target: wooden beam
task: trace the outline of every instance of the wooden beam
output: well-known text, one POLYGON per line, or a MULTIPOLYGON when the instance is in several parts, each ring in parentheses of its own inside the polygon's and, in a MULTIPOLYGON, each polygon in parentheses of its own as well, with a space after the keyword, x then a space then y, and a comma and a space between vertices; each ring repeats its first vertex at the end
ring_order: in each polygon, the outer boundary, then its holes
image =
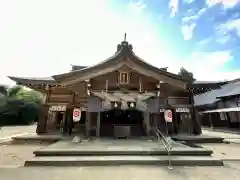
POLYGON ((187 83, 182 80, 180 80, 158 73, 154 71, 152 71, 135 63, 129 58, 126 59, 128 60, 122 61, 114 66, 112 65, 110 66, 101 70, 90 72, 80 75, 80 77, 73 79, 64 80, 61 84, 66 85, 74 84, 74 83, 83 81, 89 79, 115 71, 125 65, 126 66, 145 76, 150 77, 152 77, 158 80, 166 82, 166 83, 178 88, 182 89, 186 89, 186 87, 187 83))
POLYGON ((87 73, 83 75, 78 78, 72 79, 74 80, 69 80, 69 79, 62 82, 61 83, 61 84, 66 85, 74 84, 74 83, 83 81, 89 79, 91 79, 98 76, 109 73, 110 72, 112 72, 118 69, 124 65, 124 62, 122 62, 114 66, 111 66, 107 68, 93 72, 87 73))

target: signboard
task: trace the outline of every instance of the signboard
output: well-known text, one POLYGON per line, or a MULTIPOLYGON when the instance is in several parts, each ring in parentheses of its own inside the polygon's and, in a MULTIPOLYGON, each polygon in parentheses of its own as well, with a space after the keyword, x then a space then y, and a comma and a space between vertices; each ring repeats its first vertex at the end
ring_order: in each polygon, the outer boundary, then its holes
POLYGON ((84 107, 81 107, 80 110, 82 111, 86 111, 88 110, 84 107))
POLYGON ((172 111, 170 110, 165 110, 164 113, 164 117, 166 122, 172 122, 172 111))
POLYGON ((80 121, 81 115, 81 109, 79 108, 74 108, 73 113, 73 121, 76 122, 80 121))
POLYGON ((165 111, 166 110, 162 108, 158 110, 160 111, 158 112, 162 112, 161 113, 165 111))
POLYGON ((49 111, 66 111, 66 106, 51 106, 49 109, 49 111))
POLYGON ((177 107, 176 112, 184 112, 189 113, 190 111, 190 109, 188 108, 178 108, 177 107))

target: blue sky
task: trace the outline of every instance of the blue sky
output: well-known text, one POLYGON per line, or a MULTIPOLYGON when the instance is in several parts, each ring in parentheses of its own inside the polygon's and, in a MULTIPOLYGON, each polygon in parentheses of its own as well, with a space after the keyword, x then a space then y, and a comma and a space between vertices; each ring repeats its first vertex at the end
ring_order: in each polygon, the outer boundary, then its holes
POLYGON ((82 65, 92 65, 104 60, 115 53, 117 46, 123 39, 124 33, 127 32, 127 39, 133 46, 135 53, 149 63, 158 67, 169 67, 169 71, 177 73, 182 66, 193 72, 197 80, 213 80, 234 79, 240 77, 240 64, 239 57, 240 43, 239 39, 240 33, 240 0, 117 0, 50 0, 37 1, 33 0, 9 0, 0 2, 0 84, 13 84, 6 76, 44 77, 69 71, 71 64, 82 65))

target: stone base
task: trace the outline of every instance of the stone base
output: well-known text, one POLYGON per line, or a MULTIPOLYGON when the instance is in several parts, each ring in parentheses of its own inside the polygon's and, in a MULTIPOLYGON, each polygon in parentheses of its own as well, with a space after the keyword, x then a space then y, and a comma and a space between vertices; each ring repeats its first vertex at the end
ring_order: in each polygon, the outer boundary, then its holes
POLYGON ((222 160, 211 157, 202 157, 174 156, 169 157, 167 156, 107 156, 103 157, 97 156, 86 156, 76 157, 78 156, 70 157, 65 157, 61 156, 63 157, 36 157, 31 160, 27 160, 25 163, 25 166, 105 166, 128 165, 146 165, 157 166, 155 165, 164 166, 168 166, 169 164, 169 159, 171 159, 171 162, 170 160, 172 166, 220 166, 224 165, 222 160))
POLYGON ((189 143, 222 143, 224 142, 224 138, 211 136, 203 135, 195 135, 197 136, 191 135, 177 135, 172 137, 172 139, 175 141, 183 141, 189 143))

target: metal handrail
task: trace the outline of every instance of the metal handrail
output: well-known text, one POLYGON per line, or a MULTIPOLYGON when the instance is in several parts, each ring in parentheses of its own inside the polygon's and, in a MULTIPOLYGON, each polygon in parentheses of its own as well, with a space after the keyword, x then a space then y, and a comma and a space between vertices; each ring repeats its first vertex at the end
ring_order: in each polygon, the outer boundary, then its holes
POLYGON ((172 146, 165 136, 163 135, 161 131, 157 128, 156 131, 156 135, 159 141, 160 140, 163 145, 164 145, 166 152, 167 150, 168 158, 168 169, 173 169, 172 166, 170 157, 171 155, 172 146))

